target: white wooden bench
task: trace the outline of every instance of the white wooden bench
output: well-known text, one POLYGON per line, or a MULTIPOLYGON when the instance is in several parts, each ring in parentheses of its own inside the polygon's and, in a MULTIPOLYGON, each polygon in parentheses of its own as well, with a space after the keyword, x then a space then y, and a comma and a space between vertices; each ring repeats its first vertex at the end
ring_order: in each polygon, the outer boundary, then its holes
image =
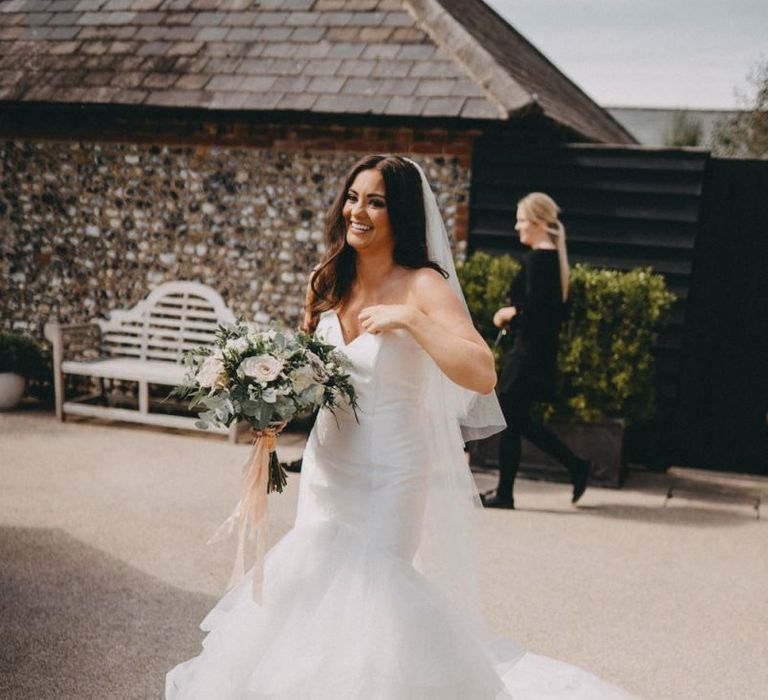
MULTIPOLYGON (((56 321, 45 325, 45 336, 53 345, 54 382, 57 418, 63 421, 67 415, 89 416, 186 429, 194 428, 196 417, 150 411, 149 384, 171 386, 181 383, 186 370, 183 361, 183 351, 200 346, 213 344, 217 325, 236 322, 234 315, 217 292, 203 284, 185 281, 163 283, 132 309, 111 311, 107 320, 98 319, 86 324, 59 325, 56 321), (138 409, 93 404, 92 399, 104 396, 104 379, 138 382, 138 409), (101 394, 90 394, 69 401, 64 396, 64 375, 76 375, 96 378, 101 385, 101 394)), ((237 425, 230 428, 210 428, 215 432, 228 434, 233 443, 237 438, 237 425)))

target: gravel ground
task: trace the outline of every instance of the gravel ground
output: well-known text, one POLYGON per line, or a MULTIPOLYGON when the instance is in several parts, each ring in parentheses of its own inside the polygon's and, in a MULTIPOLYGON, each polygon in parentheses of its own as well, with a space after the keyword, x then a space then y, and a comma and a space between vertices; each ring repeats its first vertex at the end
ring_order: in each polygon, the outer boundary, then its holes
MULTIPOLYGON (((89 421, 58 422, 47 412, 0 413, 0 697, 12 699, 85 698, 149 699, 162 697, 163 675, 174 664, 197 653, 202 636, 197 626, 222 592, 231 566, 232 548, 204 543, 236 502, 240 467, 249 452, 248 444, 229 445, 224 438, 89 421)), ((664 475, 633 472, 623 490, 589 489, 578 508, 571 507, 565 485, 520 480, 516 491, 517 511, 485 511, 480 518, 482 579, 488 615, 494 625, 537 652, 577 664, 647 699, 752 699, 767 697, 768 660, 768 480, 701 473, 677 468, 664 475), (703 493, 701 483, 764 494, 763 520, 756 519, 752 501, 703 493), (665 494, 672 481, 689 486, 664 506, 665 494)), ((287 493, 271 499, 271 539, 276 540, 292 526, 299 478, 291 475, 287 493)), ((278 448, 283 460, 300 456, 305 436, 283 435, 278 448)), ((481 489, 493 486, 492 474, 475 474, 481 489)))

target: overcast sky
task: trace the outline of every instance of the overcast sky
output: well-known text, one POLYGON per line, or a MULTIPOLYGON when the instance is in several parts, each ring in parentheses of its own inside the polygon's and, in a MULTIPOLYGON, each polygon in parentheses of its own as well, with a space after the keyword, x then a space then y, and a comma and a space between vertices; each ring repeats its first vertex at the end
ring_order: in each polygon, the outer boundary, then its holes
POLYGON ((558 68, 603 106, 730 108, 738 106, 734 94, 734 87, 748 88, 746 76, 751 66, 761 59, 768 60, 768 0, 485 0, 554 63, 558 68))

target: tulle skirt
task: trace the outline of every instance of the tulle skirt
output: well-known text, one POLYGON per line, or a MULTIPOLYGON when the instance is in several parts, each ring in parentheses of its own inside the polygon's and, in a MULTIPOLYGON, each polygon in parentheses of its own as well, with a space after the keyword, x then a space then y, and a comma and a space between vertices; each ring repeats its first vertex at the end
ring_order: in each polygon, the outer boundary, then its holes
POLYGON ((457 700, 546 699, 588 700, 631 697, 578 668, 523 651, 511 641, 491 646, 476 637, 452 610, 448 601, 412 564, 369 542, 357 530, 337 522, 296 526, 266 555, 262 604, 252 598, 252 572, 221 599, 200 625, 208 633, 200 655, 175 667, 166 677, 166 700, 457 700))
POLYGON ((200 625, 207 634, 201 655, 174 668, 166 678, 166 697, 170 700, 216 699, 291 700, 362 698, 417 700, 495 698, 502 685, 489 656, 453 614, 442 594, 406 561, 380 548, 368 546, 355 530, 338 523, 295 527, 266 555, 262 604, 253 601, 251 571, 241 583, 225 595, 200 625))

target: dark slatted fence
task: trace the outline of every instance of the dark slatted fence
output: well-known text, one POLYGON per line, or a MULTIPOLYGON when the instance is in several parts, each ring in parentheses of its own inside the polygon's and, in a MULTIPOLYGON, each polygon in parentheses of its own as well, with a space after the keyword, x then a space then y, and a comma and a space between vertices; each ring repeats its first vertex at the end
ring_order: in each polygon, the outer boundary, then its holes
POLYGON ((521 255, 524 249, 514 231, 516 203, 526 193, 537 190, 549 193, 562 208, 562 219, 566 227, 570 261, 624 270, 649 265, 665 276, 668 286, 678 297, 669 326, 661 333, 657 350, 659 404, 672 405, 678 398, 682 339, 684 334, 686 301, 689 293, 694 249, 707 156, 705 152, 594 146, 567 146, 551 149, 498 148, 489 143, 479 145, 474 157, 469 240, 469 252, 476 250, 521 255))
POLYGON ((677 445, 681 462, 703 467, 768 474, 768 268, 768 161, 752 161, 712 159, 707 167, 702 212, 695 253, 686 342, 677 425, 677 445))
MULTIPOLYGON (((658 418, 633 433, 634 453, 630 460, 658 464, 674 462, 699 466, 715 466, 714 460, 704 459, 719 439, 717 468, 744 468, 761 471, 743 449, 724 462, 726 440, 715 437, 730 426, 723 412, 710 406, 725 391, 744 391, 748 374, 735 382, 733 372, 721 375, 724 383, 717 394, 697 389, 717 353, 719 341, 706 329, 703 304, 715 303, 719 309, 734 289, 724 280, 744 273, 732 254, 722 254, 729 235, 744 251, 749 235, 762 236, 762 268, 767 264, 768 222, 760 228, 768 193, 768 164, 761 163, 750 168, 710 159, 708 152, 686 149, 658 149, 577 145, 542 148, 531 148, 480 141, 474 153, 468 250, 521 255, 525 250, 514 231, 516 202, 529 191, 548 192, 561 205, 571 261, 624 270, 647 265, 665 276, 668 287, 678 296, 669 325, 661 331, 656 349, 658 418), (737 232, 728 231, 727 218, 734 205, 743 209, 744 227, 737 232), (737 178, 752 178, 753 184, 734 193, 737 178), (697 237, 706 225, 702 248, 697 249, 697 237), (703 434, 709 434, 709 443, 699 441, 703 434)), ((744 302, 768 304, 745 292, 754 290, 759 275, 753 259, 747 264, 749 281, 742 280, 744 302)), ((744 317, 737 345, 755 334, 744 326, 755 319, 744 317)), ((755 405, 764 399, 751 398, 751 439, 755 440, 755 405)), ((748 353, 733 354, 744 359, 748 353)))

